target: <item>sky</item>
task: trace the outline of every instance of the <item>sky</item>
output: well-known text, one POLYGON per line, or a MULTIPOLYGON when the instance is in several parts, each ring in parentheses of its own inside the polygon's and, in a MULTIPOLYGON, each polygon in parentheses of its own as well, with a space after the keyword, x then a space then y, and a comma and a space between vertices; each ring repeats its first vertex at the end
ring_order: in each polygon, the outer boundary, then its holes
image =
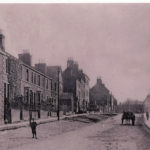
POLYGON ((0 4, 0 28, 5 36, 5 43, 6 51, 17 57, 18 53, 20 53, 26 48, 32 55, 33 61, 33 65, 40 61, 45 62, 49 65, 61 65, 63 70, 66 68, 67 59, 71 57, 78 62, 79 66, 90 78, 90 88, 95 84, 98 77, 101 77, 103 82, 107 87, 119 101, 124 101, 128 98, 133 99, 144 100, 147 95, 150 94, 150 14, 150 4, 0 4))

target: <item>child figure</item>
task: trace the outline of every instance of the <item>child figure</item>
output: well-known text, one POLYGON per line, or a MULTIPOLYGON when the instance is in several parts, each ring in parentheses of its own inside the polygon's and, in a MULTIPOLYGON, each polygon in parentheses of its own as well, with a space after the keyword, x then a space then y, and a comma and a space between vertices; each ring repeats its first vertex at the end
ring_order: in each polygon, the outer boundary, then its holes
POLYGON ((36 134, 36 130, 37 124, 34 120, 35 119, 32 119, 30 125, 32 132, 33 137, 31 138, 37 138, 36 134))

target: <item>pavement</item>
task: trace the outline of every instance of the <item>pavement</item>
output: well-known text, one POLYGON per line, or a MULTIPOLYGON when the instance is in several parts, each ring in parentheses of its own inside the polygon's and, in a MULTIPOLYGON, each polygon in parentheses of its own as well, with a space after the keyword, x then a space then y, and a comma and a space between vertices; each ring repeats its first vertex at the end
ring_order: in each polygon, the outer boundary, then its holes
POLYGON ((144 124, 147 128, 148 129, 150 130, 150 117, 148 120, 146 117, 146 113, 143 114, 144 124))
MULTIPOLYGON (((0 131, 9 130, 15 129, 23 127, 25 127, 29 126, 29 121, 21 121, 17 123, 8 124, 0 125, 0 131)), ((36 120, 37 124, 41 124, 51 122, 59 120, 56 118, 58 117, 51 117, 44 119, 40 119, 36 120)), ((71 117, 81 116, 84 115, 89 115, 86 113, 84 114, 75 114, 66 116, 62 116, 61 115, 60 120, 63 119, 71 117)))

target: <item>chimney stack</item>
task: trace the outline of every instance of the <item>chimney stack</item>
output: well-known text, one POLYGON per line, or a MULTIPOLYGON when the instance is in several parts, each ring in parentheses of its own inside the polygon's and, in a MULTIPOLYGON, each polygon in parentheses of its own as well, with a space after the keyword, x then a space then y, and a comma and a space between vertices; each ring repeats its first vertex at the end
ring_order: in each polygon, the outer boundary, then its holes
POLYGON ((102 79, 101 78, 97 78, 97 84, 100 85, 102 84, 102 79))
POLYGON ((4 42, 5 37, 4 36, 0 30, 0 49, 3 51, 5 51, 4 42))
POLYGON ((35 64, 35 68, 39 71, 45 74, 47 74, 47 67, 46 63, 37 63, 39 64, 35 64))
POLYGON ((31 63, 32 59, 32 57, 30 53, 26 50, 24 50, 24 52, 18 55, 20 60, 24 62, 26 64, 30 66, 32 65, 32 61, 31 63))

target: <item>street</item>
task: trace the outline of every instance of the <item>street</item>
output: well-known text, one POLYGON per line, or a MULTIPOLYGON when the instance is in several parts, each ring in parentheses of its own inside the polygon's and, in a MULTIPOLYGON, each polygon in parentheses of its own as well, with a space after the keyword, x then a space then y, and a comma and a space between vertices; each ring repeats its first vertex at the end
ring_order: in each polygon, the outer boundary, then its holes
POLYGON ((40 150, 44 149, 51 150, 77 150, 75 149, 82 150, 150 150, 150 142, 149 144, 150 135, 143 127, 141 117, 139 116, 136 117, 136 126, 126 125, 120 125, 120 115, 117 116, 106 119, 103 118, 101 122, 95 123, 87 122, 79 120, 62 120, 59 122, 54 122, 40 125, 38 128, 38 139, 31 139, 31 133, 30 128, 22 128, 15 130, 5 131, 0 133, 0 142, 1 150, 13 149, 14 150, 40 150))

